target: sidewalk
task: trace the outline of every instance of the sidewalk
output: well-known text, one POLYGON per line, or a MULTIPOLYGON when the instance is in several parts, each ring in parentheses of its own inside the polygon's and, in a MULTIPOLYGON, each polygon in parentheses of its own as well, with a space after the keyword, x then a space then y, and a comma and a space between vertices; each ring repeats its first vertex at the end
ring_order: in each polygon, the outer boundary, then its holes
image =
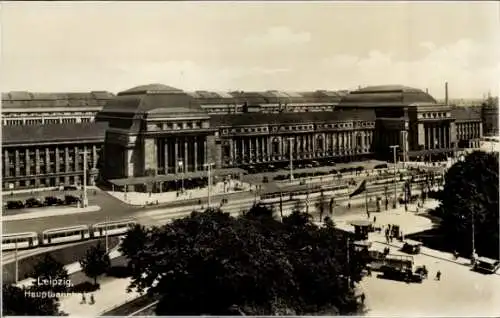
MULTIPOLYGON (((185 190, 184 193, 177 195, 177 192, 173 191, 160 193, 151 193, 127 192, 125 197, 125 192, 109 191, 107 193, 121 201, 128 204, 141 206, 158 203, 158 204, 176 201, 191 200, 193 199, 206 198, 208 194, 208 188, 195 189, 185 190)), ((232 181, 224 190, 224 183, 218 183, 211 188, 211 195, 213 196, 226 195, 250 191, 252 187, 249 183, 236 182, 232 181), (235 186, 239 186, 243 190, 234 190, 235 186)))
POLYGON ((22 213, 11 215, 2 215, 2 221, 13 221, 30 219, 43 218, 55 216, 66 215, 77 214, 100 211, 102 207, 95 205, 84 208, 74 207, 44 207, 38 208, 24 209, 22 213))
POLYGON ((111 310, 135 299, 141 296, 140 293, 133 291, 128 294, 126 290, 132 280, 129 278, 118 278, 104 277, 99 280, 100 288, 94 292, 86 295, 87 300, 87 304, 81 304, 82 296, 81 294, 72 294, 60 298, 60 310, 66 313, 70 316, 91 317, 97 317, 111 310), (89 304, 90 298, 90 294, 94 294, 95 303, 92 305, 89 304))

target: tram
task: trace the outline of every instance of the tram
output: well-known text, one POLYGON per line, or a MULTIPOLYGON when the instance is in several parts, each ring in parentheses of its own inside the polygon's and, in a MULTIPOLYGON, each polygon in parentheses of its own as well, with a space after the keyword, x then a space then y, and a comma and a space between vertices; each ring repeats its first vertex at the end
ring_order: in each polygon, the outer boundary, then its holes
POLYGON ((108 235, 108 236, 123 235, 137 223, 132 219, 126 219, 113 221, 97 223, 93 225, 79 225, 67 227, 47 229, 41 233, 32 232, 20 233, 11 233, 2 235, 2 251, 6 251, 18 249, 24 249, 35 248, 41 246, 48 246, 58 244, 68 243, 88 240, 89 239, 102 237, 108 235))

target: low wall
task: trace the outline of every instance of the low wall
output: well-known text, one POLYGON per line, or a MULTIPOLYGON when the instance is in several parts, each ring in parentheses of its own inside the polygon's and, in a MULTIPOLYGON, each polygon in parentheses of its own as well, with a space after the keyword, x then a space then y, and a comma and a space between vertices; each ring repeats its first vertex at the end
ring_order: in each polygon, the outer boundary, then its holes
MULTIPOLYGON (((26 279, 30 277, 36 264, 44 258, 47 253, 50 253, 52 257, 61 263, 67 265, 78 261, 83 258, 86 252, 91 246, 95 246, 100 241, 103 246, 105 245, 105 238, 90 240, 77 245, 73 245, 69 247, 63 247, 59 249, 45 252, 19 260, 18 265, 18 277, 19 281, 26 279)), ((2 266, 3 279, 3 283, 14 283, 15 279, 15 262, 10 263, 2 266)), ((117 246, 119 242, 119 237, 108 237, 108 247, 111 249, 117 246)))

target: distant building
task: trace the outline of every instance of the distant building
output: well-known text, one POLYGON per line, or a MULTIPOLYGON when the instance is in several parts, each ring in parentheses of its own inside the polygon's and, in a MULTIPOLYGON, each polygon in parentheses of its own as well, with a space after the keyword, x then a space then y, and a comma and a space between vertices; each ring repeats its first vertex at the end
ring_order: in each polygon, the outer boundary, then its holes
POLYGON ((498 96, 494 98, 490 97, 482 104, 482 111, 481 115, 483 124, 484 132, 485 136, 499 136, 500 134, 498 126, 499 124, 499 101, 498 96))
POLYGON ((82 93, 48 93, 16 92, 2 93, 2 126, 17 126, 45 124, 81 123, 94 121, 95 116, 107 102, 115 96, 111 93, 103 91, 98 92, 82 93))

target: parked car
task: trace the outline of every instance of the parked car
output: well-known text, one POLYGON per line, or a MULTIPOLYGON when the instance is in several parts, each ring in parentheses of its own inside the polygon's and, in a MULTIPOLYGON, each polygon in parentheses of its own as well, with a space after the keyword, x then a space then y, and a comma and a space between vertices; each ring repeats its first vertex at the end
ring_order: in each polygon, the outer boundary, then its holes
POLYGON ((71 186, 64 186, 64 190, 67 191, 71 191, 78 190, 78 187, 76 186, 69 185, 71 186))
POLYGON ((7 204, 7 209, 21 209, 25 207, 25 204, 21 201, 18 200, 14 201, 8 201, 7 204))
POLYGON ((65 204, 69 205, 74 204, 80 202, 80 198, 76 197, 78 196, 70 195, 66 195, 64 200, 65 202, 65 204))
POLYGON ((50 206, 60 205, 64 205, 65 201, 62 199, 57 197, 51 196, 47 196, 49 197, 45 197, 45 205, 50 206))
POLYGON ((268 183, 269 181, 268 177, 266 176, 264 176, 262 180, 263 183, 268 183))
POLYGON ((29 208, 36 207, 43 207, 44 205, 44 201, 38 198, 30 198, 26 200, 25 205, 25 206, 29 208))

